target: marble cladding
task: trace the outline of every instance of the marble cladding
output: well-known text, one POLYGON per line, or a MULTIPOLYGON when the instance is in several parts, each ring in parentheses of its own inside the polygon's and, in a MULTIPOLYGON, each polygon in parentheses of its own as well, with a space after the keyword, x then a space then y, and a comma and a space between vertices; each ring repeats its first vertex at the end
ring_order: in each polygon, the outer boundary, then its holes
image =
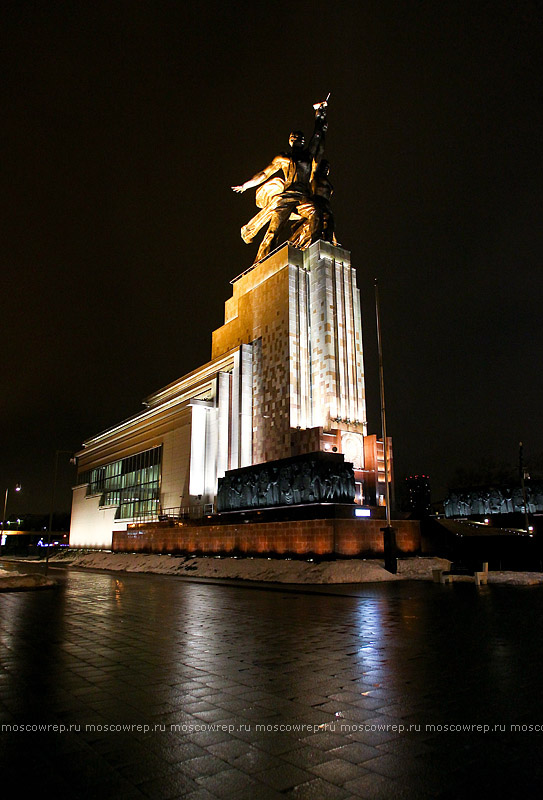
POLYGON ((212 357, 216 358, 244 344, 253 344, 252 391, 252 464, 284 458, 300 450, 301 437, 292 436, 294 432, 315 429, 331 430, 344 429, 365 436, 366 424, 360 298, 348 251, 324 242, 318 242, 303 252, 286 245, 233 282, 233 295, 225 305, 225 324, 213 333, 212 357))

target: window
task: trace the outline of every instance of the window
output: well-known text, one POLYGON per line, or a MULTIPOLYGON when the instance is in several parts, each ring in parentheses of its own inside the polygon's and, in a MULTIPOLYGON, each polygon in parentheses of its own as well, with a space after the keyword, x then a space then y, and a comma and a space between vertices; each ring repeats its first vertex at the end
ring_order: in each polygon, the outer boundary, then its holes
POLYGON ((86 496, 100 495, 100 507, 117 506, 116 519, 129 519, 140 516, 152 516, 158 513, 160 490, 160 473, 162 454, 162 446, 160 446, 81 473, 78 477, 78 485, 88 484, 86 496))

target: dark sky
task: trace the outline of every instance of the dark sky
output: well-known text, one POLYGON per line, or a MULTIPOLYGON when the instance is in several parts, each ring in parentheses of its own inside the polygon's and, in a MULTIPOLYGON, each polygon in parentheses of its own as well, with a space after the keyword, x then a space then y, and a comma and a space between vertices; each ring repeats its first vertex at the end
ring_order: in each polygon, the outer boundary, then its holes
MULTIPOLYGON (((543 453, 541 335, 543 230, 542 223, 542 11, 540 2, 386 1, 288 3, 162 2, 158 0, 54 3, 4 2, 0 12, 3 212, 1 216, 3 279, 0 491, 20 480, 24 489, 7 511, 48 510, 54 450, 79 448, 83 439, 140 410, 143 397, 210 359, 211 331, 221 325, 231 279, 251 265, 257 246, 243 244, 238 229, 254 214, 254 191, 234 196, 229 187, 245 180, 285 148, 290 129, 312 130, 312 104, 331 92, 327 154, 331 164, 338 240, 351 251, 362 294, 369 429, 378 432, 379 416, 373 278, 380 282, 389 434, 393 436, 398 480, 412 472, 429 472, 437 500, 457 467, 475 465, 484 457, 514 463, 520 438, 528 458, 543 453)), ((63 499, 72 476, 63 460, 60 479, 63 499)))

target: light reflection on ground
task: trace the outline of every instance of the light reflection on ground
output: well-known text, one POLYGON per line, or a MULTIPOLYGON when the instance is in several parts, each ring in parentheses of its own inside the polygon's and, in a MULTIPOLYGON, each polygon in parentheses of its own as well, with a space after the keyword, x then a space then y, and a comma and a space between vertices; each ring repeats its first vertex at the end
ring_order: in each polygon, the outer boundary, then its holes
POLYGON ((2 723, 117 724, 149 725, 148 731, 2 734, 2 776, 24 770, 31 751, 41 786, 70 791, 96 780, 119 796, 183 796, 205 790, 212 797, 245 796, 374 796, 453 797, 499 770, 505 787, 517 785, 527 792, 539 769, 536 738, 511 732, 510 723, 538 723, 543 719, 539 670, 543 654, 543 593, 538 588, 454 586, 414 583, 385 583, 344 588, 331 594, 279 587, 266 590, 184 582, 172 577, 54 571, 63 583, 55 592, 0 595, 0 620, 3 646, 0 677, 2 723), (446 732, 425 725, 468 724, 506 725, 494 731, 446 732))

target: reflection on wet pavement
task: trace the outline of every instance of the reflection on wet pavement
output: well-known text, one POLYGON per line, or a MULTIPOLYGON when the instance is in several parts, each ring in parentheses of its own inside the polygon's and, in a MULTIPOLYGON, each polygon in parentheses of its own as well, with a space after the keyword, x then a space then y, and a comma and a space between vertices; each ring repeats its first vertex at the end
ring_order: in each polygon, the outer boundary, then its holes
POLYGON ((353 595, 311 593, 191 583, 171 577, 57 571, 62 583, 57 591, 0 594, 1 657, 0 666, 1 776, 24 779, 27 790, 66 792, 75 797, 248 798, 454 797, 479 791, 483 797, 498 779, 498 798, 512 792, 530 797, 540 783, 539 746, 542 734, 528 729, 543 722, 539 685, 542 656, 543 594, 540 588, 452 586, 418 583, 384 583, 357 587, 353 595))

